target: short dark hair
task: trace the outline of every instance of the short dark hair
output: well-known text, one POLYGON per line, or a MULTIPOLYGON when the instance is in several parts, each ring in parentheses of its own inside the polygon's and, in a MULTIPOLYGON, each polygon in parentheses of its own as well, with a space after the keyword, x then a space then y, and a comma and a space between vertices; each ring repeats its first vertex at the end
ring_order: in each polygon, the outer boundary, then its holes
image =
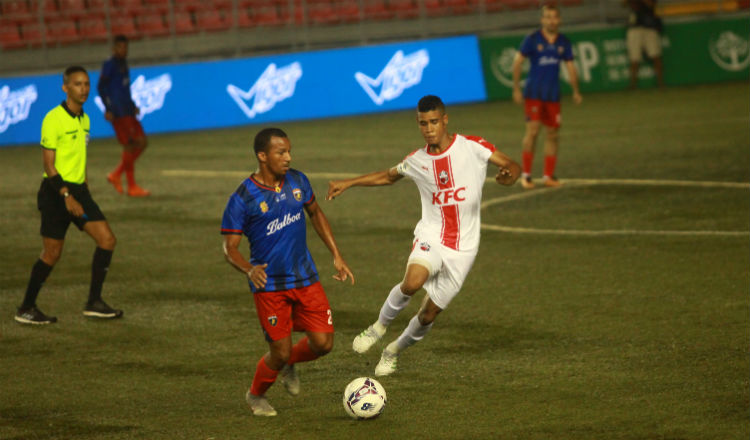
POLYGON ((63 74, 63 84, 67 84, 69 80, 71 75, 75 73, 82 72, 88 75, 86 69, 81 66, 77 65, 73 65, 75 66, 70 66, 66 68, 63 74))
POLYGON ((119 34, 114 36, 114 41, 113 39, 114 44, 121 43, 128 43, 128 37, 122 34, 119 34))
POLYGON ((431 111, 435 110, 439 110, 443 113, 445 113, 445 106, 441 99, 437 96, 433 95, 426 95, 419 100, 417 110, 422 113, 431 111))
POLYGON ((560 11, 557 5, 554 3, 549 2, 542 5, 541 9, 541 13, 544 14, 545 11, 555 11, 558 16, 560 16, 560 11))
POLYGON ((283 130, 279 128, 269 127, 270 128, 265 128, 256 134, 254 141, 254 151, 256 155, 261 152, 267 152, 270 145, 270 141, 272 137, 288 138, 287 134, 283 130))

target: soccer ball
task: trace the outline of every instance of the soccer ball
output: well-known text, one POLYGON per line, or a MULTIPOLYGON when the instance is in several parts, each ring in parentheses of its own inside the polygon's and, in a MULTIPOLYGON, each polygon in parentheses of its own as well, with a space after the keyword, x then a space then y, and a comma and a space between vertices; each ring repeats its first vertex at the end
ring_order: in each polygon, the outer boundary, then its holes
POLYGON ((367 377, 356 378, 346 386, 343 397, 343 405, 347 414, 351 417, 357 419, 371 419, 380 415, 383 411, 385 407, 387 399, 385 390, 377 380, 367 377))

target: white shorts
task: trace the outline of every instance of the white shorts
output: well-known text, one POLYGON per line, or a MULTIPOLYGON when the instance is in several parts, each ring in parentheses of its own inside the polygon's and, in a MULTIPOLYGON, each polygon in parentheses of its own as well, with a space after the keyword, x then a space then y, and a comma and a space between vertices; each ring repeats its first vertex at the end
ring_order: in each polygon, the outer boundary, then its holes
POLYGON ((627 29, 626 41, 628 56, 630 61, 639 63, 643 61, 643 51, 645 51, 648 57, 652 59, 660 57, 662 53, 661 42, 661 37, 657 30, 640 27, 636 27, 627 29))
POLYGON ((460 290, 474 262, 477 251, 456 251, 434 242, 415 238, 413 248, 408 260, 407 264, 418 264, 428 269, 430 276, 423 286, 434 303, 439 307, 444 310, 460 290))

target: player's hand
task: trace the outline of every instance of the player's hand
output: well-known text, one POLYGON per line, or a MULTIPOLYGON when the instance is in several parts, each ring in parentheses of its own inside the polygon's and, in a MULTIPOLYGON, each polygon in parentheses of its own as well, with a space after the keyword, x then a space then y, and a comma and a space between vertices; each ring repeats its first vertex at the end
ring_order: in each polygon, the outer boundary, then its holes
POLYGON ((81 217, 85 214, 81 204, 71 195, 67 196, 69 197, 64 198, 66 208, 69 213, 75 217, 81 217))
POLYGON ((329 181, 329 185, 328 192, 326 196, 326 200, 331 200, 342 193, 348 188, 344 185, 343 181, 329 181))
POLYGON ((338 281, 346 281, 349 277, 353 286, 355 283, 355 279, 353 274, 350 269, 346 263, 341 257, 336 257, 338 258, 334 258, 334 267, 338 273, 335 275, 333 275, 333 278, 338 281))
POLYGON ((106 121, 112 122, 114 118, 113 113, 110 111, 106 111, 104 115, 106 121))
POLYGON ((248 278, 256 289, 264 288, 266 284, 267 280, 267 275, 264 269, 268 266, 267 262, 266 264, 258 265, 252 267, 250 271, 247 272, 247 276, 248 278))
POLYGON ((520 89, 521 88, 514 88, 512 93, 513 101, 518 104, 522 104, 523 102, 523 95, 520 89))
POLYGON ((514 184, 518 177, 514 177, 512 172, 509 168, 499 167, 497 175, 496 173, 495 179, 498 184, 505 185, 510 185, 514 184))
POLYGON ((580 93, 576 92, 573 95, 573 100, 575 104, 581 104, 583 100, 582 96, 580 93))

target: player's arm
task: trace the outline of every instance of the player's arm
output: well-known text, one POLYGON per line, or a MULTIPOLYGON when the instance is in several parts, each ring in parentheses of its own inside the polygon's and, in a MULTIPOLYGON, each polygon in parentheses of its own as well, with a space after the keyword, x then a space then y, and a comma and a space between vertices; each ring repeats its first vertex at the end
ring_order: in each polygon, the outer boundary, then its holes
POLYGON ((522 66, 526 58, 520 51, 515 54, 512 66, 513 90, 513 101, 519 104, 523 102, 523 95, 521 89, 521 80, 522 66))
POLYGON ((342 193, 347 189, 353 186, 377 186, 390 185, 404 177, 397 172, 397 167, 393 167, 387 170, 362 175, 356 178, 332 181, 329 182, 329 187, 326 200, 331 200, 342 193))
POLYGON ((57 191, 60 196, 64 198, 65 205, 68 212, 75 217, 80 217, 84 214, 84 210, 80 204, 69 191, 69 189, 62 179, 55 166, 56 150, 42 147, 43 159, 43 164, 44 170, 48 177, 52 185, 57 191), (64 194, 68 194, 67 198, 64 194))
POLYGON ((109 95, 109 85, 111 80, 110 69, 111 64, 107 63, 103 63, 102 69, 99 80, 97 86, 97 90, 100 97, 105 107, 105 113, 104 115, 106 120, 111 122, 113 119, 113 114, 111 110, 111 99, 109 95))
POLYGON ((340 281, 344 281, 350 278, 352 286, 355 282, 353 274, 341 255, 339 250, 335 242, 331 228, 326 216, 315 200, 307 205, 305 205, 305 209, 310 218, 312 225, 321 239, 334 257, 334 267, 338 273, 332 277, 340 281))
POLYGON ((576 104, 580 104, 582 101, 582 97, 580 93, 578 79, 577 70, 573 61, 571 60, 566 60, 565 64, 572 89, 573 89, 573 99, 576 104))
POLYGON ((267 267, 267 264, 253 266, 244 258, 238 249, 242 238, 240 234, 225 234, 223 242, 223 251, 227 262, 233 267, 247 276, 253 284, 255 288, 263 288, 267 280, 267 276, 264 269, 267 267))
POLYGON ((496 182, 503 185, 513 185, 521 174, 521 166, 503 153, 496 149, 490 157, 488 161, 498 167, 498 172, 495 177, 496 182))

